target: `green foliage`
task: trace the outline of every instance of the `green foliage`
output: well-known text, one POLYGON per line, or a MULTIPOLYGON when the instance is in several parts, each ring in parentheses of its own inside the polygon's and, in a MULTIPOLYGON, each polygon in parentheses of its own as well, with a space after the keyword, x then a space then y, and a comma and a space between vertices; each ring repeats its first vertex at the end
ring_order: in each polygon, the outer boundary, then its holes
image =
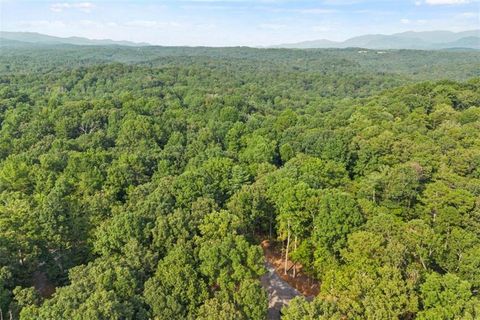
POLYGON ((6 314, 7 309, 8 310, 11 300, 12 296, 12 292, 9 289, 10 284, 12 276, 11 272, 8 271, 6 267, 2 267, 0 270, 0 308, 1 312, 6 314))
POLYGON ((260 285, 256 279, 249 279, 242 282, 234 294, 234 299, 236 304, 240 306, 240 309, 245 319, 259 320, 264 319, 265 315, 267 312, 268 300, 267 293, 262 289, 260 285))
POLYGON ((307 302, 304 297, 297 297, 290 301, 288 306, 282 309, 282 319, 291 320, 307 320, 311 319, 328 320, 338 320, 342 319, 342 316, 334 302, 323 300, 319 298, 315 298, 311 303, 307 302))
POLYGON ((302 265, 302 272, 322 282, 321 293, 311 301, 296 298, 283 312, 284 319, 478 319, 478 291, 480 287, 480 71, 477 52, 390 51, 386 54, 358 54, 358 50, 286 50, 239 48, 205 48, 28 46, 21 48, 3 48, 0 57, 0 306, 4 318, 10 312, 19 319, 265 319, 268 298, 259 280, 264 271, 264 258, 258 242, 266 237, 288 244, 289 258, 302 265), (52 297, 41 287, 56 288, 52 297), (38 274, 46 275, 45 283, 38 283, 38 274))
POLYGON ((467 281, 463 281, 455 275, 451 274, 440 275, 433 273, 428 275, 424 283, 421 287, 421 297, 424 308, 418 315, 418 319, 477 319, 480 315, 480 302, 477 297, 472 296, 470 285, 467 281))
POLYGON ((20 314, 21 319, 92 319, 147 319, 148 314, 145 308, 144 303, 139 291, 139 285, 136 279, 134 271, 121 262, 104 259, 97 259, 93 263, 72 268, 69 273, 70 285, 58 289, 53 297, 40 306, 31 305, 23 309, 20 314))
POLYGON ((205 300, 208 295, 206 284, 199 278, 195 269, 195 262, 188 251, 188 249, 181 246, 175 246, 169 253, 158 265, 155 275, 145 282, 145 289, 144 294, 146 302, 150 305, 154 319, 194 319, 197 307, 205 300))
POLYGON ((345 246, 347 235, 351 233, 363 223, 364 219, 354 199, 349 194, 336 190, 329 190, 322 194, 314 206, 314 210, 318 210, 315 214, 313 221, 313 229, 312 236, 315 243, 326 248, 332 253, 337 253, 345 246))
POLYGON ((250 164, 259 164, 264 162, 271 163, 275 160, 276 154, 276 143, 260 135, 254 134, 253 135, 245 137, 244 142, 245 148, 240 152, 239 157, 241 161, 250 164))
POLYGON ((373 273, 349 268, 337 270, 333 270, 327 273, 322 284, 322 296, 332 298, 336 301, 339 312, 349 318, 356 319, 400 319, 417 310, 417 302, 413 291, 409 284, 403 280, 400 270, 386 266, 377 268, 373 273))
POLYGON ((252 246, 245 240, 243 236, 233 235, 228 235, 224 237, 216 239, 201 239, 199 255, 201 273, 207 277, 209 285, 216 285, 226 289, 233 289, 236 285, 244 279, 256 278, 264 273, 263 260, 263 255, 259 246, 252 246))
POLYGON ((202 320, 233 320, 242 319, 241 313, 236 309, 234 304, 227 301, 223 302, 217 298, 213 298, 206 301, 204 305, 199 308, 197 319, 202 320))

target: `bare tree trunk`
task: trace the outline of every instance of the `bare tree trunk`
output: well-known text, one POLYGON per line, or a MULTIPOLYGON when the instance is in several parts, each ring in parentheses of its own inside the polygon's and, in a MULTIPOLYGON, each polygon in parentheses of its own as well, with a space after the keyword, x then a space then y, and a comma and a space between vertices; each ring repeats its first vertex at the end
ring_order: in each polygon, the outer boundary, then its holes
POLYGON ((270 212, 269 223, 269 240, 273 239, 272 238, 272 215, 270 212))
MULTIPOLYGON (((295 236, 294 245, 294 251, 296 251, 297 247, 297 236, 295 236)), ((293 276, 295 279, 296 275, 296 263, 294 265, 293 272, 293 276)))
POLYGON ((427 269, 426 265, 424 261, 421 257, 420 255, 419 258, 419 259, 424 269, 424 270, 428 270, 427 269))
POLYGON ((284 274, 287 275, 288 256, 289 251, 290 239, 290 221, 288 221, 287 229, 287 242, 286 251, 284 267, 284 274))
POLYGON ((3 313, 1 307, 0 310, 0 320, 3 320, 3 313))

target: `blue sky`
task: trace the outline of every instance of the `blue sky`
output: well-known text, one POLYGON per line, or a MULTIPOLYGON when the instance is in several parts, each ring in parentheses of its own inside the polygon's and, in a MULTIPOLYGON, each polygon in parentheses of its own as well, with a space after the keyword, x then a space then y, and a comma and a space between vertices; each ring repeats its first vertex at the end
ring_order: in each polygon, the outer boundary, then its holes
POLYGON ((370 33, 379 33, 388 34, 410 30, 420 31, 431 30, 443 30, 460 31, 480 28, 480 0, 305 0, 219 0, 101 1, 44 1, 0 0, 0 29, 8 31, 32 31, 59 36, 80 36, 98 39, 108 38, 118 40, 143 41, 160 45, 192 45, 225 46, 245 45, 254 46, 318 39, 343 40, 353 36, 370 33))

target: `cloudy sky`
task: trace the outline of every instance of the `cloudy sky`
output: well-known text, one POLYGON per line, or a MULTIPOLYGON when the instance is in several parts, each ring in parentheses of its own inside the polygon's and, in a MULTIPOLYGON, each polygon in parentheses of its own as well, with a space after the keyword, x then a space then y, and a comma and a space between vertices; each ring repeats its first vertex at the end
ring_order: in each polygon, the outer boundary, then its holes
POLYGON ((108 38, 118 40, 143 41, 160 45, 206 45, 210 46, 263 45, 318 39, 343 40, 353 36, 370 33, 380 33, 387 34, 411 30, 421 31, 428 30, 446 30, 457 31, 480 29, 480 0, 281 0, 166 0, 78 1, 46 1, 0 0, 0 29, 6 31, 32 31, 59 36, 80 36, 98 39, 108 38))

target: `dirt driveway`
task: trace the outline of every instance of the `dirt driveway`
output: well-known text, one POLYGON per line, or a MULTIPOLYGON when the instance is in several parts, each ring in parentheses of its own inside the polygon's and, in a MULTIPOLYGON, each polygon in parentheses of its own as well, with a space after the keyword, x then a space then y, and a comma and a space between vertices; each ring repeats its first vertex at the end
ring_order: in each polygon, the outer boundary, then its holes
POLYGON ((289 301, 295 297, 301 295, 301 293, 291 286, 285 281, 279 277, 275 271, 275 269, 270 263, 266 262, 265 264, 267 272, 261 279, 262 285, 268 293, 269 297, 269 306, 267 320, 276 320, 280 319, 280 311, 283 306, 288 304, 289 301))

